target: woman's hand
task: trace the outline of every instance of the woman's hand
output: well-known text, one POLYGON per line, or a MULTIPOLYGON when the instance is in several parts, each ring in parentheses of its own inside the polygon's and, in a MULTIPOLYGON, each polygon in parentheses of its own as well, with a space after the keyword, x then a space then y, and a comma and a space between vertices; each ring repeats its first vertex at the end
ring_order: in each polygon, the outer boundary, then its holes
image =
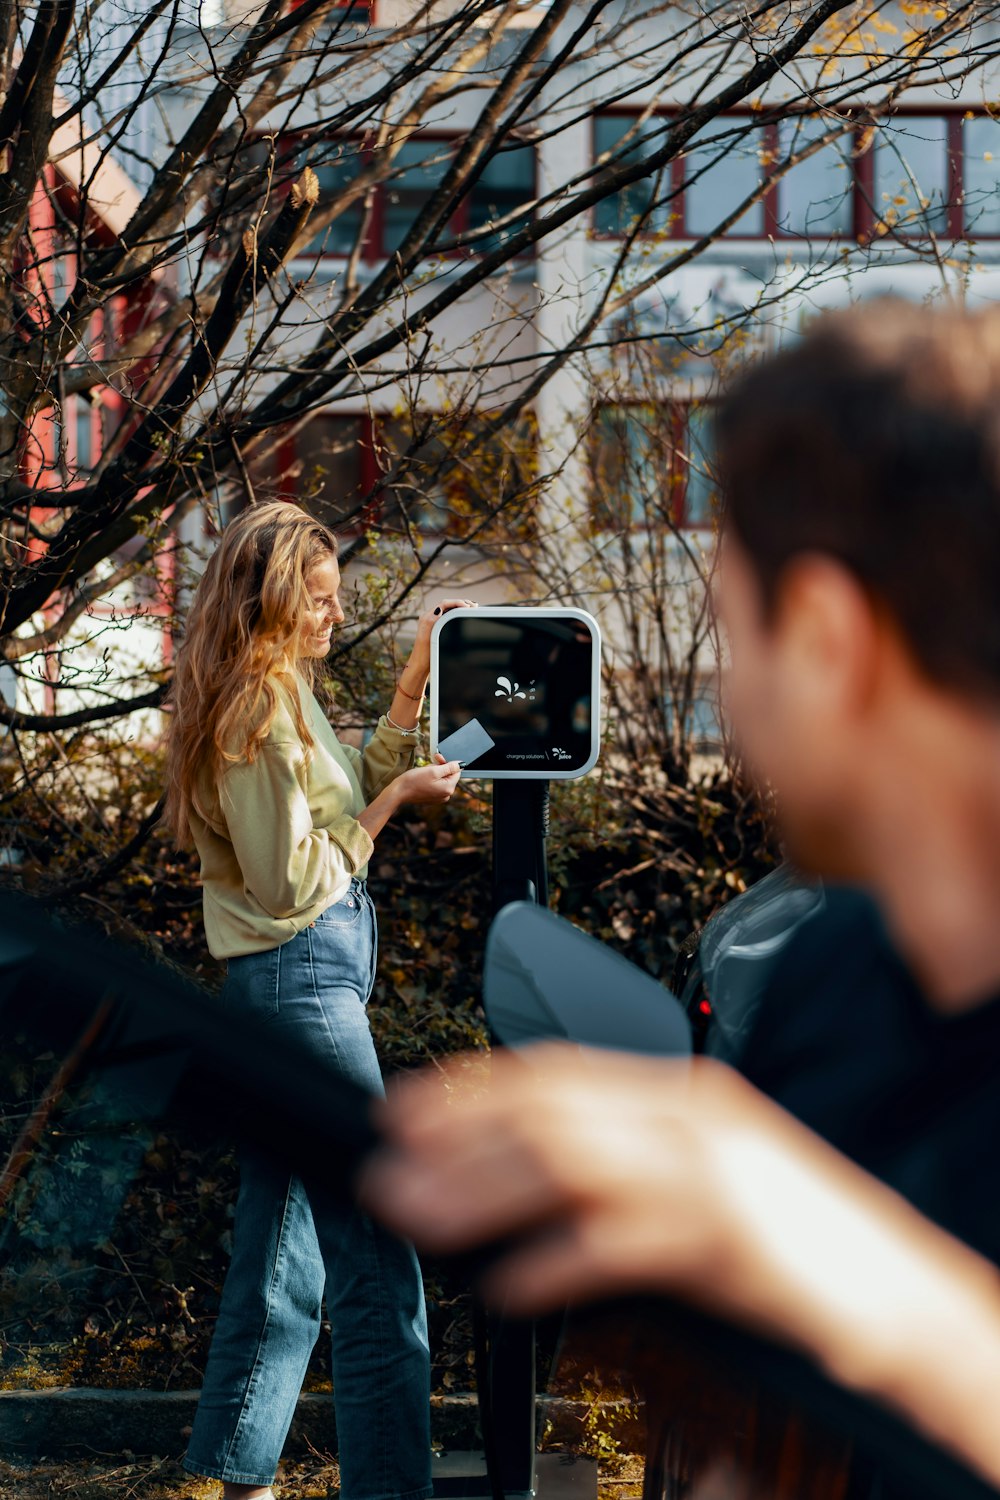
POLYGON ((407 665, 415 670, 422 670, 425 678, 430 669, 430 641, 434 626, 441 616, 455 609, 475 607, 476 601, 469 599, 443 599, 436 602, 419 616, 414 643, 407 665))
POLYGON ((403 773, 391 784, 399 804, 410 803, 423 804, 448 802, 457 787, 461 771, 461 763, 456 761, 446 762, 443 756, 437 754, 433 764, 412 769, 403 773))
POLYGON ((358 822, 374 841, 402 805, 409 803, 445 803, 450 799, 458 783, 462 767, 458 761, 446 762, 443 756, 437 753, 434 764, 406 771, 390 782, 358 816, 358 822))

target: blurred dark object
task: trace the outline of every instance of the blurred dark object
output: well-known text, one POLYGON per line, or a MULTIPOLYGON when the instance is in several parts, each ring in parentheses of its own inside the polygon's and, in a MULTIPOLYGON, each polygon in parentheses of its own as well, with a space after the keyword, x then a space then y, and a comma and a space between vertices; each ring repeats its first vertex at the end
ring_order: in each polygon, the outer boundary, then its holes
POLYGON ((10 1234, 17 1189, 30 1177, 42 1137, 64 1143, 47 1159, 72 1158, 74 1143, 89 1132, 124 1145, 141 1142, 144 1130, 165 1118, 250 1137, 294 1164, 303 1175, 319 1174, 333 1189, 347 1193, 360 1160, 375 1141, 368 1094, 272 1038, 265 1029, 235 1018, 214 997, 165 967, 154 965, 103 937, 52 920, 37 906, 21 897, 0 898, 0 1033, 8 1039, 26 1035, 53 1055, 52 1079, 24 1114, 0 1175, 0 1209, 6 1207, 2 1233, 10 1234))
POLYGON ((890 1413, 831 1382, 800 1355, 699 1312, 664 1300, 636 1298, 575 1311, 565 1343, 564 1358, 584 1368, 598 1362, 603 1372, 639 1392, 645 1401, 647 1454, 642 1500, 882 1500, 883 1495, 910 1500, 996 1500, 999 1491, 890 1413))
POLYGON ((766 987, 780 956, 801 926, 823 910, 825 899, 821 885, 807 883, 789 864, 783 864, 717 911, 683 953, 672 982, 691 1023, 695 1051, 737 1065, 748 1040, 766 987))
POLYGON ((489 931, 484 972, 484 1001, 491 1029, 505 1046, 515 1047, 543 1040, 567 1040, 586 1045, 664 1056, 688 1056, 691 1049, 691 1028, 675 997, 659 982, 568 921, 529 902, 513 902, 498 914, 489 931))

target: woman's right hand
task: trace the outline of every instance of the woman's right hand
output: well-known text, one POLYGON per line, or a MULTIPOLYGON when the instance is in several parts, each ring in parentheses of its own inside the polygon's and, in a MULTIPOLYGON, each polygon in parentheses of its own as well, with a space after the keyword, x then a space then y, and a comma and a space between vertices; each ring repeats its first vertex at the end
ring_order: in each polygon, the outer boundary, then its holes
POLYGON ((433 764, 412 769, 399 776, 393 784, 399 803, 445 803, 451 798, 458 784, 462 765, 457 761, 447 761, 438 753, 433 764))

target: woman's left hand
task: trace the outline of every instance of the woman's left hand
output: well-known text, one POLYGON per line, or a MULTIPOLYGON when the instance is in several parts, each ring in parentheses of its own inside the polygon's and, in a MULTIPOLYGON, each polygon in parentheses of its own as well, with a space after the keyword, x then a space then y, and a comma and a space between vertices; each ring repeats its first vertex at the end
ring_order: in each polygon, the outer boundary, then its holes
POLYGON ((410 663, 429 671, 430 661, 430 640, 434 625, 441 616, 455 609, 475 607, 477 602, 469 598, 441 600, 420 615, 417 626, 415 641, 410 657, 410 663))

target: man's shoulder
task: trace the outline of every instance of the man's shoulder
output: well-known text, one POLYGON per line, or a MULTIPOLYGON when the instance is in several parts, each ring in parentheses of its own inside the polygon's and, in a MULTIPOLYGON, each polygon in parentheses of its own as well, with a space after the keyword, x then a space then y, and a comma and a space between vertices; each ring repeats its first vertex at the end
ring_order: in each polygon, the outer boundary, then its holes
POLYGON ((770 1092, 772 1082, 788 1069, 806 1069, 811 1062, 830 1063, 835 1054, 870 1045, 877 1032, 891 1028, 912 982, 887 936, 879 910, 870 896, 856 889, 834 888, 827 890, 822 908, 801 925, 776 964, 762 998, 757 1018, 741 1065, 746 1074, 770 1092))

